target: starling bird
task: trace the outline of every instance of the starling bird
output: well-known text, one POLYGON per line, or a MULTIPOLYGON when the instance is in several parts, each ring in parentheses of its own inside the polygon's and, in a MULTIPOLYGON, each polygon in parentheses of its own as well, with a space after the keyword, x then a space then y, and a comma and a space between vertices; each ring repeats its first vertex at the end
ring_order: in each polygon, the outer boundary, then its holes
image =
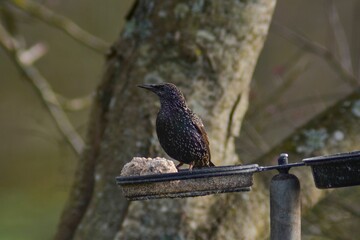
POLYGON ((180 162, 177 166, 177 168, 184 164, 189 164, 189 171, 193 168, 199 168, 203 167, 214 166, 211 160, 208 137, 205 131, 204 126, 200 118, 196 115, 187 107, 184 96, 178 88, 174 84, 168 83, 161 84, 151 84, 141 85, 137 86, 151 91, 158 95, 160 99, 161 107, 158 113, 156 121, 156 130, 159 141, 162 147, 169 156, 180 162))

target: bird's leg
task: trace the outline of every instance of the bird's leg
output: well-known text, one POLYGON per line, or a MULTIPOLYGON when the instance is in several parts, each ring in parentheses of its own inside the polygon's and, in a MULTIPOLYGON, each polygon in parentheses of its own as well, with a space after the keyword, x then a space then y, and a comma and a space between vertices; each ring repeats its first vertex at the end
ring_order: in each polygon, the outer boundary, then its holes
POLYGON ((178 171, 180 168, 184 163, 181 163, 181 161, 176 167, 178 171))
POLYGON ((191 162, 189 165, 189 171, 192 171, 194 164, 194 162, 191 162))

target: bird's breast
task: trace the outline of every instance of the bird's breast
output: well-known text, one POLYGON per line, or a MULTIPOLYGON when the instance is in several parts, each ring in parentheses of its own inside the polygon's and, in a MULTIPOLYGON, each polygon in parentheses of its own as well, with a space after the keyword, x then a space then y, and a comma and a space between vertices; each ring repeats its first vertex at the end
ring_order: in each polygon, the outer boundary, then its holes
POLYGON ((198 131, 191 118, 191 115, 184 111, 173 111, 169 112, 165 111, 160 111, 157 118, 156 124, 156 128, 159 141, 161 145, 167 154, 171 157, 177 160, 180 160, 184 162, 189 162, 199 158, 202 158, 205 153, 206 155, 206 144, 200 132, 198 131))

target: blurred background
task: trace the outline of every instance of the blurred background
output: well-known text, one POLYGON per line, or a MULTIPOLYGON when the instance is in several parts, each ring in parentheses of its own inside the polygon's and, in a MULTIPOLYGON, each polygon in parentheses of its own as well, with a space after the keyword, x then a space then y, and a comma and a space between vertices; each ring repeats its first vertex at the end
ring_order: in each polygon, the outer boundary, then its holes
MULTIPOLYGON (((298 127, 326 108, 352 91, 353 85, 344 79, 325 58, 316 54, 303 44, 289 40, 281 30, 285 25, 287 33, 297 34, 306 42, 328 50, 336 57, 345 69, 359 79, 360 65, 359 59, 360 55, 360 2, 355 0, 340 1, 320 0, 279 0, 267 40, 257 65, 253 78, 250 105, 237 145, 240 156, 246 162, 250 162, 269 150, 298 127)), ((0 47, 0 71, 1 75, 0 102, 0 239, 51 239, 54 233, 72 181, 78 157, 59 132, 53 120, 34 87, 18 70, 7 54, 0 47)), ((15 14, 17 26, 17 33, 29 47, 36 45, 47 52, 34 65, 48 81, 54 90, 64 102, 77 98, 81 104, 72 105, 76 109, 65 109, 70 120, 82 137, 85 137, 90 107, 87 100, 91 98, 101 78, 105 55, 87 47, 71 38, 59 30, 35 18, 13 4, 12 10, 15 14)), ((92 0, 64 1, 56 0, 44 0, 39 2, 56 13, 65 16, 90 33, 111 44, 117 39, 125 23, 125 17, 133 2, 129 0, 118 1, 108 0, 98 1, 92 0)), ((309 222, 319 217, 319 213, 307 218, 309 222)), ((335 207, 325 201, 326 210, 335 207)), ((360 196, 358 190, 346 193, 360 196)), ((320 239, 333 239, 329 236, 320 239)), ((2 9, 5 1, 0 3, 2 9)), ((335 197, 341 197, 340 192, 335 197)))

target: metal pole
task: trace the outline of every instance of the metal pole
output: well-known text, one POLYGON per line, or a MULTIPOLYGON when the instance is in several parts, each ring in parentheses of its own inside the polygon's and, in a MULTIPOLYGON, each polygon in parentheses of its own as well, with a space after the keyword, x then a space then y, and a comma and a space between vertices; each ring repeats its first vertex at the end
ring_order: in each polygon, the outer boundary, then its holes
MULTIPOLYGON (((301 213, 300 190, 300 184, 298 178, 294 175, 288 173, 289 169, 279 169, 280 173, 272 178, 270 186, 270 210, 271 240, 301 240, 301 213)), ((287 164, 287 154, 281 154, 278 160, 280 165, 287 164)))

